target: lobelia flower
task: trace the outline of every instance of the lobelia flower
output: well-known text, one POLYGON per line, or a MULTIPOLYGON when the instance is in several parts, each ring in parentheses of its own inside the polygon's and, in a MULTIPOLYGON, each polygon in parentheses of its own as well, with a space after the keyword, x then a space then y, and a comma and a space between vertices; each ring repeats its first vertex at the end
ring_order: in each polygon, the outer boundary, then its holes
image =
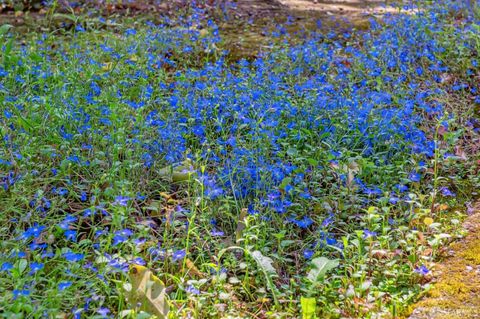
POLYGON ((13 290, 13 300, 15 300, 19 297, 24 296, 28 296, 30 295, 30 291, 26 289, 17 289, 13 290))
POLYGON ((429 273, 429 269, 424 265, 421 266, 414 269, 415 272, 424 276, 428 274, 429 273))
POLYGON ((132 259, 131 263, 133 264, 142 265, 143 265, 143 266, 147 264, 145 260, 144 259, 140 257, 135 257, 137 258, 132 259))
POLYGON ((201 293, 199 289, 196 288, 192 285, 190 285, 186 287, 186 292, 190 294, 197 295, 199 295, 201 293))
POLYGON ((307 249, 303 251, 303 255, 305 259, 311 259, 313 257, 314 253, 314 251, 309 249, 307 249))
POLYGON ((223 231, 219 230, 216 228, 214 228, 210 233, 211 235, 215 237, 219 236, 223 236, 226 234, 223 231))
POLYGON ((102 308, 99 308, 96 312, 101 315, 105 317, 110 313, 110 310, 109 309, 105 307, 100 307, 102 308))
POLYGON ((446 187, 441 187, 440 190, 441 194, 446 197, 455 197, 456 195, 455 193, 451 191, 446 187))
POLYGON ((76 262, 80 261, 84 259, 84 255, 80 253, 68 252, 67 252, 63 254, 63 257, 68 261, 72 262, 76 262))
POLYGON ((73 223, 77 221, 79 219, 76 217, 71 215, 67 215, 64 219, 63 221, 58 224, 59 227, 64 230, 68 230, 71 223, 73 223))
POLYGON ((117 196, 115 199, 114 205, 117 205, 125 207, 129 204, 128 203, 131 199, 130 197, 124 196, 117 196))
POLYGON ((115 232, 113 239, 113 245, 116 246, 121 243, 125 242, 127 239, 133 235, 133 232, 129 229, 125 229, 115 232))
POLYGON ((303 229, 305 229, 312 225, 313 223, 313 221, 310 217, 306 216, 302 217, 304 218, 298 219, 297 219, 293 217, 287 218, 287 221, 294 223, 297 226, 303 229))
POLYGON ((65 239, 71 241, 76 242, 77 238, 77 232, 74 230, 66 230, 64 233, 65 239))
POLYGON ((416 172, 411 172, 408 177, 410 181, 415 182, 419 182, 421 178, 421 175, 416 172))
POLYGON ((172 261, 174 261, 175 262, 179 260, 183 260, 185 258, 186 254, 185 250, 177 250, 179 251, 174 251, 172 255, 172 261))
POLYGON ((366 228, 363 232, 363 239, 373 238, 373 237, 377 236, 377 233, 369 230, 367 229, 366 228))
POLYGON ((30 265, 30 274, 34 274, 40 270, 44 268, 44 264, 40 263, 32 262, 30 265))
POLYGON ((8 262, 5 262, 1 265, 0 270, 3 271, 8 271, 12 269, 14 267, 12 263, 8 262))
POLYGON ((68 288, 72 285, 72 282, 68 281, 65 281, 58 284, 58 289, 59 291, 63 291, 68 288))
POLYGON ((32 237, 34 238, 38 238, 42 232, 46 227, 45 226, 41 226, 36 223, 35 223, 33 227, 28 228, 22 235, 21 238, 24 239, 28 239, 32 237))

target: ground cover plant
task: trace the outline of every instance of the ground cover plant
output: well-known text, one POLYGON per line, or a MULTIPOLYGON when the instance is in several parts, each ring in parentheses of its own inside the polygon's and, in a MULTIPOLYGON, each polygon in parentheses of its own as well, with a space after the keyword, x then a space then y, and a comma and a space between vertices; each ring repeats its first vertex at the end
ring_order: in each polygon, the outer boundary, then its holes
POLYGON ((151 316, 177 318, 285 318, 398 317, 428 286, 431 265, 439 255, 444 245, 462 233, 460 222, 478 186, 478 153, 480 100, 478 54, 480 47, 478 8, 469 2, 443 1, 418 6, 371 21, 368 31, 311 31, 291 36, 282 25, 271 32, 272 48, 255 59, 231 61, 222 46, 222 34, 214 20, 208 19, 200 6, 181 19, 160 24, 150 22, 134 28, 116 24, 102 17, 76 21, 73 28, 63 33, 33 34, 21 40, 6 25, 0 29, 2 41, 0 72, 0 313, 5 318, 71 317, 78 318, 147 318, 151 316))

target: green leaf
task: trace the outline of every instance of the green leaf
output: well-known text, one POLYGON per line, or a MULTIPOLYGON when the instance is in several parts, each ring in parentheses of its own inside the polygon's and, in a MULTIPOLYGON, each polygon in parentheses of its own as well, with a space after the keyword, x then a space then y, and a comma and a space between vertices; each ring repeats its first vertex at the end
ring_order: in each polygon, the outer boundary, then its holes
POLYGON ((310 165, 313 166, 317 166, 319 162, 315 159, 311 158, 308 158, 307 160, 310 165))
POLYGON ((168 317, 169 310, 168 295, 167 295, 164 283, 157 277, 153 274, 151 270, 145 267, 138 265, 132 265, 129 272, 129 277, 131 286, 128 300, 133 307, 138 307, 140 304, 140 309, 158 317, 158 318, 163 319, 168 317))
POLYGON ((298 150, 296 148, 292 147, 291 147, 287 149, 287 155, 291 156, 292 157, 296 157, 298 154, 298 150))
POLYGON ((292 179, 291 177, 287 177, 283 179, 282 182, 279 187, 281 189, 285 189, 285 187, 291 183, 292 179))
POLYGON ((256 262, 264 274, 268 286, 272 294, 276 307, 279 308, 280 304, 278 299, 276 286, 274 284, 272 278, 277 275, 276 269, 273 266, 273 261, 271 258, 264 256, 261 252, 257 250, 258 251, 249 252, 252 257, 256 262))
POLYGON ((28 265, 28 263, 26 259, 20 259, 17 263, 17 267, 19 275, 23 274, 23 273, 27 267, 28 265))
POLYGON ((58 18, 66 20, 69 20, 76 23, 78 19, 77 18, 75 15, 68 14, 56 13, 54 15, 53 13, 53 18, 58 18))
POLYGON ((315 312, 316 314, 316 299, 314 298, 301 297, 302 318, 303 319, 315 319, 316 317, 315 312))
POLYGON ((188 181, 195 172, 193 165, 193 163, 189 158, 181 163, 175 166, 171 165, 161 168, 158 172, 159 175, 170 179, 174 182, 179 182, 188 181))
POLYGON ((335 268, 339 265, 339 261, 337 260, 331 260, 327 258, 323 257, 319 257, 312 260, 313 267, 310 271, 307 276, 307 279, 313 283, 316 283, 321 281, 327 272, 335 268))
POLYGON ((4 24, 0 26, 0 38, 4 36, 6 34, 7 34, 10 29, 14 27, 13 26, 8 24, 4 24))
POLYGON ((265 272, 271 274, 276 274, 276 270, 273 266, 273 261, 271 258, 264 256, 259 250, 251 252, 251 255, 257 263, 260 268, 265 272))

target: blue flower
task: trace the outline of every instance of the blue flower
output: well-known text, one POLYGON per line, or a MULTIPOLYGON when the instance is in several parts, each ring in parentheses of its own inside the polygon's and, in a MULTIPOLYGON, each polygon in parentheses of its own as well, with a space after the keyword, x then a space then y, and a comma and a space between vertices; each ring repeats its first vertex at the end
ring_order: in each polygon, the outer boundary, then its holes
POLYGON ((67 215, 64 219, 63 221, 58 224, 59 227, 64 230, 68 230, 70 226, 70 224, 76 222, 78 218, 74 216, 70 215, 67 215))
POLYGON ((411 172, 408 178, 409 178, 410 181, 415 182, 419 182, 421 178, 421 175, 419 173, 415 172, 411 172))
POLYGON ((72 285, 72 282, 68 281, 63 281, 65 282, 60 282, 58 285, 58 290, 61 291, 65 290, 66 289, 72 285))
POLYGON ((215 237, 218 236, 224 236, 225 234, 224 232, 219 230, 215 228, 211 231, 211 235, 215 237))
POLYGON ((64 196, 68 195, 69 191, 65 188, 58 188, 56 191, 57 194, 61 196, 64 196))
POLYGON ((440 190, 441 194, 446 197, 455 197, 456 195, 455 193, 451 191, 446 187, 441 187, 440 190))
POLYGON ((126 207, 131 199, 130 197, 122 196, 117 196, 115 199, 114 205, 117 205, 126 207))
POLYGON ((133 264, 140 265, 144 265, 142 266, 146 265, 146 263, 144 259, 140 257, 138 257, 134 258, 131 262, 133 264))
POLYGON ((377 233, 369 230, 367 229, 366 228, 363 232, 363 239, 373 238, 373 237, 377 236, 377 233))
POLYGON ((99 308, 97 311, 97 313, 105 317, 110 313, 110 310, 108 308, 102 307, 103 308, 99 308))
POLYGON ((108 232, 107 231, 103 229, 98 229, 100 230, 96 230, 94 236, 95 239, 99 238, 101 236, 108 234, 108 232))
POLYGON ((313 224, 313 220, 309 217, 308 216, 304 216, 304 217, 298 220, 294 218, 287 218, 287 220, 293 223, 297 226, 303 229, 305 229, 312 225, 313 224))
POLYGON ((34 274, 38 271, 44 268, 44 264, 40 263, 32 262, 30 265, 30 274, 34 274))
POLYGON ((64 235, 66 239, 66 240, 70 240, 71 241, 76 242, 77 238, 77 232, 74 230, 66 230, 64 233, 64 235))
POLYGON ((4 69, 4 68, 0 67, 0 77, 4 77, 8 76, 9 73, 4 69))
POLYGON ((79 32, 85 32, 85 30, 82 25, 78 24, 75 28, 76 31, 79 32))
POLYGON ((408 186, 401 184, 397 184, 396 186, 395 184, 395 188, 399 191, 398 192, 402 193, 408 191, 409 187, 408 189, 408 186))
POLYGON ((400 199, 399 198, 395 196, 391 196, 389 199, 389 203, 393 205, 397 204, 398 203, 400 199))
POLYGON ((177 262, 175 261, 182 260, 185 258, 186 254, 185 250, 179 250, 174 252, 173 251, 172 257, 172 261, 177 262))
POLYGON ((186 292, 190 294, 197 295, 199 295, 201 293, 199 289, 196 288, 192 285, 188 285, 186 289, 186 292))
POLYGON ((73 316, 74 319, 82 319, 81 314, 84 310, 85 309, 81 309, 73 308, 71 312, 73 316))
POLYGON ((206 197, 212 200, 216 199, 224 194, 224 190, 218 185, 217 184, 214 178, 207 175, 202 175, 204 176, 200 176, 200 180, 202 180, 204 187, 204 192, 206 197))
POLYGON ((38 238, 46 227, 45 226, 41 226, 36 223, 35 222, 34 226, 29 228, 22 234, 21 238, 24 239, 34 238, 38 238))
POLYGON ((415 272, 424 276, 428 274, 429 273, 429 269, 424 265, 421 266, 416 268, 415 268, 414 272, 415 272))
POLYGON ((4 262, 1 267, 0 270, 3 271, 8 271, 12 269, 14 267, 12 263, 8 262, 4 262))
POLYGON ((17 289, 13 290, 13 296, 14 296, 13 300, 15 300, 19 297, 24 296, 28 296, 30 295, 30 291, 26 289, 17 289))
POLYGON ((125 32, 125 35, 128 36, 136 35, 137 33, 135 29, 129 28, 131 29, 127 29, 125 32))
POLYGON ((129 237, 133 235, 133 232, 129 229, 125 229, 115 232, 113 239, 113 245, 116 246, 121 243, 125 242, 129 237))
POLYGON ((79 253, 69 252, 67 252, 63 254, 63 257, 68 261, 73 262, 77 262, 83 260, 84 256, 83 254, 79 253))
POLYGON ((314 251, 309 249, 307 249, 303 251, 303 255, 305 259, 311 259, 313 257, 314 253, 314 251))

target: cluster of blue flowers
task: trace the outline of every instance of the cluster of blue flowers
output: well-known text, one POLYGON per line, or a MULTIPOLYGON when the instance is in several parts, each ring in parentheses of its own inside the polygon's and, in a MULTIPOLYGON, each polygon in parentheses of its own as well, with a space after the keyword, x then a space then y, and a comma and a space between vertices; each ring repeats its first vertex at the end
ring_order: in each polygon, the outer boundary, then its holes
MULTIPOLYGON (((21 46, 0 66, 0 198, 0 205, 9 208, 0 219, 8 230, 2 236, 0 277, 22 280, 1 286, 0 291, 11 288, 12 299, 28 298, 33 290, 38 297, 41 290, 68 292, 84 270, 106 285, 110 277, 126 271, 130 263, 181 262, 189 252, 180 246, 165 248, 158 236, 151 218, 143 215, 143 208, 158 198, 159 171, 166 167, 176 167, 190 159, 196 191, 214 207, 225 201, 231 201, 267 221, 278 218, 298 229, 319 229, 319 239, 302 253, 307 260, 323 245, 341 246, 329 231, 341 217, 341 208, 324 204, 320 210, 310 203, 326 203, 330 197, 342 198, 345 188, 359 210, 382 200, 393 206, 409 201, 409 189, 424 178, 427 162, 436 153, 433 132, 424 122, 446 119, 440 97, 452 91, 462 91, 480 102, 479 90, 463 79, 441 86, 451 67, 444 58, 445 46, 435 35, 445 30, 445 15, 463 10, 464 3, 443 0, 441 5, 413 14, 386 16, 380 23, 372 19, 370 31, 359 34, 351 43, 349 33, 312 33, 300 44, 284 44, 254 60, 243 59, 231 65, 217 49, 221 42, 219 29, 212 21, 203 19, 200 8, 187 19, 183 27, 170 28, 150 23, 140 30, 127 29, 120 38, 108 37, 92 44, 84 27, 78 26, 72 40, 54 47, 46 34, 30 46, 21 46), (41 280, 56 263, 65 263, 65 270, 53 288, 41 280), (157 242, 143 255, 138 248, 153 240, 157 242)), ((93 295, 85 297, 83 307, 74 309, 75 316, 91 312, 107 316, 111 313, 92 279, 79 285, 93 295)), ((220 215, 216 215, 208 225, 212 237, 225 237, 220 215)), ((471 16, 465 16, 465 23, 452 29, 460 39, 473 30, 471 16)), ((478 57, 472 56, 467 71, 478 74, 478 57)), ((454 197, 455 193, 445 186, 440 189, 441 196, 454 197)), ((376 237, 375 231, 364 230, 364 239, 376 237)), ((189 214, 186 209, 179 207, 175 212, 189 214)), ((167 190, 175 187, 165 182, 162 187, 167 190)), ((472 44, 466 39, 462 45, 468 49, 472 44)))

